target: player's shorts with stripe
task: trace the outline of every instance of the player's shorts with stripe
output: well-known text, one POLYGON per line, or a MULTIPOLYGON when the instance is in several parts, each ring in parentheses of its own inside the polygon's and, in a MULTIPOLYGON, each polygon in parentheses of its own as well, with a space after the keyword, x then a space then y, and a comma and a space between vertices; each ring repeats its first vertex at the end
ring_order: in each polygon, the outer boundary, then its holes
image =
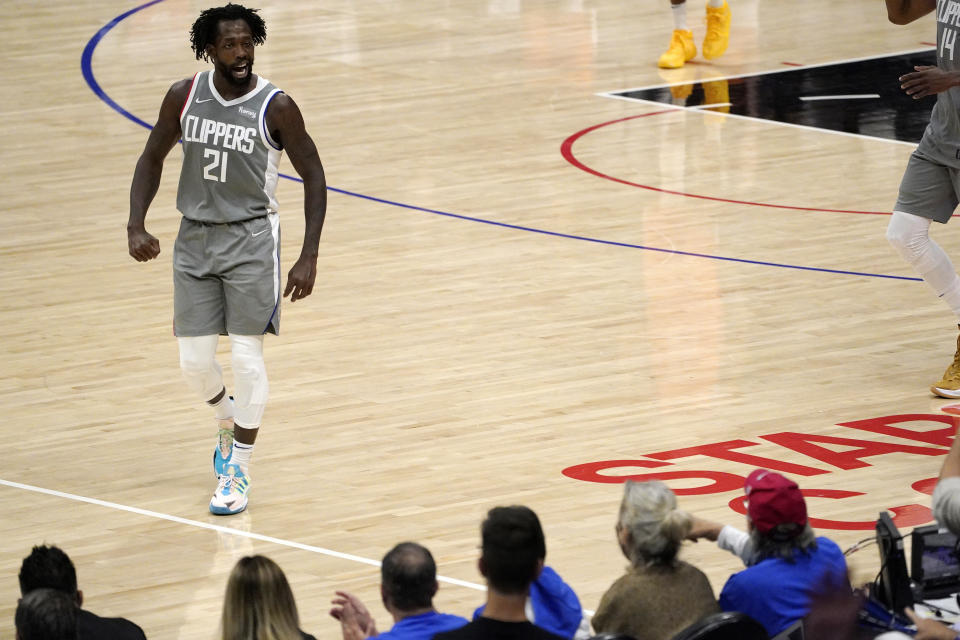
POLYGON ((220 224, 203 223, 183 218, 174 247, 174 334, 183 337, 224 334, 255 335, 278 333, 281 295, 279 259, 280 233, 277 213, 239 222, 220 224))
POLYGON ((942 223, 949 221, 960 200, 960 170, 940 163, 920 151, 914 151, 910 158, 900 185, 899 193, 894 210, 930 219, 942 223))

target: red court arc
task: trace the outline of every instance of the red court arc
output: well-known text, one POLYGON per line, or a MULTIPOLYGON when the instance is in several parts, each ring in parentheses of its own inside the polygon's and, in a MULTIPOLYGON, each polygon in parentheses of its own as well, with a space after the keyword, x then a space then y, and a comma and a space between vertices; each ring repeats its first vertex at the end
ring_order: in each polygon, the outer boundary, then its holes
POLYGON ((625 185, 662 193, 705 200, 735 204, 791 210, 817 212, 840 213, 874 215, 889 215, 891 212, 871 211, 863 211, 796 206, 740 200, 682 192, 633 182, 603 173, 586 165, 575 157, 572 150, 575 142, 584 136, 599 129, 631 120, 670 113, 676 113, 678 109, 667 109, 649 113, 625 117, 592 126, 575 133, 564 140, 561 146, 561 154, 572 165, 592 175, 625 185))

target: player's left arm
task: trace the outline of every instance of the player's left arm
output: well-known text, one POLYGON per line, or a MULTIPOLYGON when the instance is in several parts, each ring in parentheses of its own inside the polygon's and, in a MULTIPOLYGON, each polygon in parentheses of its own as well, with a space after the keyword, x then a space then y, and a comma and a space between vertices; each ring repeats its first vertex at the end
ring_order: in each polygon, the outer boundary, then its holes
POLYGON ((914 71, 900 76, 901 88, 914 99, 918 99, 940 93, 954 87, 960 86, 960 72, 943 70, 936 66, 914 66, 914 71))
POLYGON ((326 212, 326 187, 325 174, 316 146, 306 130, 302 114, 293 99, 282 93, 276 95, 271 102, 266 115, 267 125, 273 138, 287 153, 295 169, 304 182, 305 229, 302 249, 299 257, 289 272, 283 297, 289 296, 292 302, 312 294, 317 272, 316 266, 319 242, 326 212))

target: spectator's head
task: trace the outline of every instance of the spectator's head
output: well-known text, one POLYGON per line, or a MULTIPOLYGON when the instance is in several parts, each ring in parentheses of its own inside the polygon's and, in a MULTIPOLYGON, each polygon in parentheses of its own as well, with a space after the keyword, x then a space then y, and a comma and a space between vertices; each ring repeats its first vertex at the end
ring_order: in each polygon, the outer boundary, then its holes
POLYGON ((488 587, 500 593, 511 595, 526 594, 530 585, 538 576, 543 566, 546 552, 544 535, 538 518, 532 510, 524 506, 512 506, 491 508, 482 525, 482 553, 480 561, 480 570, 488 582, 488 587))
POLYGON ((19 601, 15 615, 16 636, 18 640, 77 640, 77 607, 72 597, 63 591, 51 588, 37 588, 26 593, 19 601))
POLYGON ((385 607, 390 611, 409 612, 433 608, 432 600, 438 589, 436 577, 436 564, 429 550, 415 542, 404 542, 395 546, 383 557, 381 565, 381 596, 385 607))
POLYGON ((221 618, 222 640, 243 640, 249 638, 299 638, 299 617, 292 591, 284 574, 278 565, 265 556, 256 555, 242 558, 237 562, 228 579, 221 618))
POLYGON ((758 558, 777 557, 792 560, 796 552, 816 547, 815 535, 809 525, 805 501, 797 484, 777 473, 758 468, 748 476, 745 485, 748 518, 751 534, 758 558))
POLYGON ((23 560, 19 574, 19 580, 21 595, 25 595, 29 592, 41 588, 49 588, 63 592, 73 599, 78 606, 82 604, 82 592, 78 591, 75 567, 69 557, 62 550, 55 546, 40 545, 33 548, 30 554, 23 560))
POLYGON ((669 565, 674 562, 680 546, 691 529, 692 518, 688 513, 677 510, 676 495, 661 481, 638 482, 628 481, 625 486, 616 529, 621 548, 634 566, 653 564, 669 565))

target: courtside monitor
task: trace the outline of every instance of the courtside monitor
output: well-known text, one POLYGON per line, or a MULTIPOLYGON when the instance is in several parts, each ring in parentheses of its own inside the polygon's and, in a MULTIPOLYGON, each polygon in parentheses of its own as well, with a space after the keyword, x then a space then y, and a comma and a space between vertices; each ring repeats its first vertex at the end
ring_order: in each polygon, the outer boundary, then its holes
POLYGON ((912 546, 911 551, 911 575, 913 580, 919 587, 924 598, 941 598, 960 592, 960 561, 957 554, 957 536, 947 531, 940 531, 938 525, 934 524, 915 528, 911 535, 912 546))
POLYGON ((880 513, 875 526, 880 558, 880 570, 876 592, 878 599, 889 609, 899 614, 903 614, 903 608, 914 605, 904 551, 903 539, 888 513, 885 511, 880 513))

